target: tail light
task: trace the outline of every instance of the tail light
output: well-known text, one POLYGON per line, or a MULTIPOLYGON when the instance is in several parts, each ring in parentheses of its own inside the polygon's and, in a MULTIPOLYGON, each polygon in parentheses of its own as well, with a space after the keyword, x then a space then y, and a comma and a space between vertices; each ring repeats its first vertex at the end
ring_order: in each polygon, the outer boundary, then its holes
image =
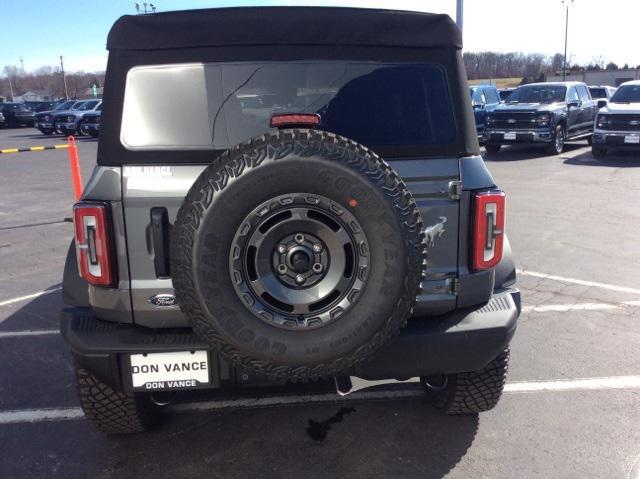
POLYGON ((74 219, 76 254, 80 276, 95 286, 115 286, 115 277, 113 265, 113 248, 109 224, 110 212, 108 203, 81 202, 74 205, 74 219))
POLYGON ((476 194, 474 200, 474 225, 473 236, 472 269, 478 271, 492 268, 498 264, 502 258, 503 250, 505 219, 505 194, 501 191, 489 191, 476 194))

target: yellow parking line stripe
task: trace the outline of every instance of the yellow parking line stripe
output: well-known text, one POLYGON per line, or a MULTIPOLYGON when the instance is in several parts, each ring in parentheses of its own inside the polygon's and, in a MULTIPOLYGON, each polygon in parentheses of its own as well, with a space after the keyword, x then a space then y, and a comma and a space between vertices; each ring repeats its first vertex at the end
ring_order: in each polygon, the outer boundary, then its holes
POLYGON ((68 149, 70 145, 66 144, 58 144, 60 145, 46 146, 40 146, 20 148, 14 148, 0 149, 0 154, 4 154, 24 152, 30 152, 50 150, 57 149, 68 149))

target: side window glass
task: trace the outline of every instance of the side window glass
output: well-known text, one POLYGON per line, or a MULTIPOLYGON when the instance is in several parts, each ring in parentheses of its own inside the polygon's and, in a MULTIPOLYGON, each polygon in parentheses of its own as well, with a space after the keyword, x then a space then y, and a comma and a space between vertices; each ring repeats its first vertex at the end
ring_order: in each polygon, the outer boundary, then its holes
POLYGON ((484 91, 485 98, 487 103, 492 104, 498 103, 499 99, 498 95, 496 91, 491 89, 488 89, 484 91))
POLYGON ((590 100, 590 96, 588 91, 586 87, 582 85, 581 85, 577 87, 580 98, 580 100, 585 101, 586 101, 590 100))
POLYGON ((482 90, 479 89, 474 91, 473 98, 472 100, 474 104, 486 104, 486 100, 482 90))
POLYGON ((567 96, 567 102, 578 101, 579 99, 577 92, 575 87, 571 87, 568 91, 567 96))

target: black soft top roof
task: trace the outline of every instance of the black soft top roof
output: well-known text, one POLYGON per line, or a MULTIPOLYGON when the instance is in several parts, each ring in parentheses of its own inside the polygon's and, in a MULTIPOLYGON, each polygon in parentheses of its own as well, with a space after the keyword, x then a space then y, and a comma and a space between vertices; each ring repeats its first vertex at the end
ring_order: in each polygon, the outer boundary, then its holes
POLYGON ((143 15, 126 15, 117 20, 109 33, 107 45, 109 50, 153 50, 221 46, 276 45, 328 45, 430 48, 462 48, 461 33, 448 15, 404 11, 334 7, 241 7, 180 11, 143 15))

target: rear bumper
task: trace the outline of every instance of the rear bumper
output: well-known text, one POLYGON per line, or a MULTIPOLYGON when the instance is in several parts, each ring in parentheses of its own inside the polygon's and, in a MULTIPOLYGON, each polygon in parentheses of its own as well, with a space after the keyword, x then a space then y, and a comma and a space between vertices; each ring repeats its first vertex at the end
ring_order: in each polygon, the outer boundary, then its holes
MULTIPOLYGON (((347 374, 367 379, 394 379, 439 374, 447 374, 479 370, 497 356, 509 343, 515 332, 520 311, 520 292, 514 288, 493 295, 489 303, 478 309, 469 308, 434 318, 421 320, 417 319, 410 320, 397 337, 357 370, 347 374)), ((89 308, 68 308, 61 312, 61 333, 79 364, 92 372, 103 381, 118 390, 126 390, 127 362, 128 354, 196 350, 210 350, 209 346, 198 338, 191 329, 158 330, 97 320, 89 308)), ((212 386, 217 387, 236 375, 229 364, 212 351, 210 355, 212 386)))

